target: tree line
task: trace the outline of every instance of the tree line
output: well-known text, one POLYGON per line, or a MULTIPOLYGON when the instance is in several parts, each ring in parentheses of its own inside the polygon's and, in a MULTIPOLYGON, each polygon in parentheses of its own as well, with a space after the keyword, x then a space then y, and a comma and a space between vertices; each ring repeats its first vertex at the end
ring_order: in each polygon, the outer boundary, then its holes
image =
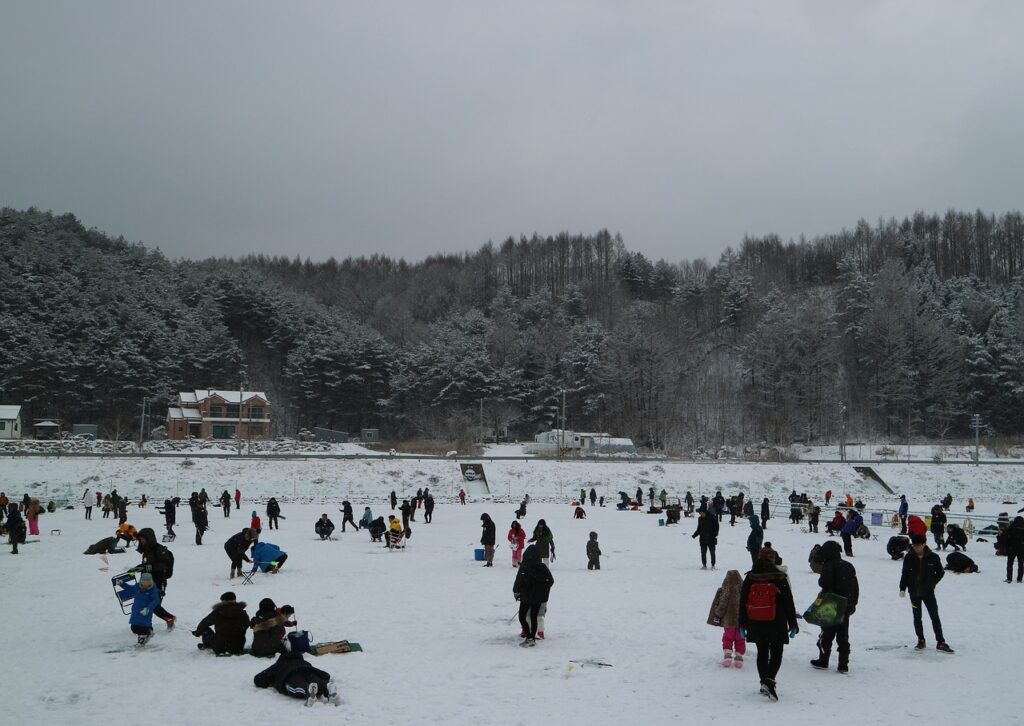
POLYGON ((31 417, 100 424, 110 437, 136 436, 143 398, 162 411, 177 391, 208 387, 267 391, 277 435, 293 435, 304 426, 348 430, 377 426, 386 438, 428 438, 468 442, 485 431, 522 439, 558 424, 632 437, 640 446, 675 452, 747 442, 837 441, 840 436, 939 437, 967 435, 970 415, 980 413, 989 432, 1014 435, 1024 431, 1024 296, 1024 222, 1020 214, 947 213, 865 223, 832 235, 786 242, 773 235, 746 238, 712 264, 704 260, 652 261, 609 232, 511 238, 462 254, 433 255, 415 264, 381 255, 321 261, 266 256, 169 261, 160 252, 84 227, 73 215, 1 209, 0 231, 0 403, 23 403, 31 417))

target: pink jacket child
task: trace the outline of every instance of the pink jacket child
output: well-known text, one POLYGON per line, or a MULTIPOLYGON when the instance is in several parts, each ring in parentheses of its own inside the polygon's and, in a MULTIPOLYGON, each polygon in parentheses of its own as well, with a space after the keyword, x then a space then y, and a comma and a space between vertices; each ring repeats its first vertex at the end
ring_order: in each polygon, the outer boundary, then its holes
POLYGON ((509 542, 512 555, 512 567, 518 567, 521 561, 525 543, 526 534, 518 521, 513 521, 507 538, 509 542))
POLYGON ((723 658, 722 666, 726 668, 733 667, 742 668, 746 647, 746 641, 739 633, 739 613, 742 579, 738 570, 728 570, 721 586, 717 591, 711 606, 707 622, 710 626, 723 627, 724 631, 722 640, 723 658))

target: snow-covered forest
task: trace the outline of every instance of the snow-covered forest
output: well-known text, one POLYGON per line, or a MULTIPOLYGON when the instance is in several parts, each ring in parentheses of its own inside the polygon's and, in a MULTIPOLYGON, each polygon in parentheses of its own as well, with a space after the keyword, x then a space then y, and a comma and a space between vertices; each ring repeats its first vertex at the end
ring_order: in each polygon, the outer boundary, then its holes
POLYGON ((936 438, 968 436, 970 414, 981 414, 988 436, 1024 433, 1024 216, 957 212, 867 223, 822 238, 785 242, 774 236, 744 239, 716 262, 649 260, 610 232, 510 239, 464 254, 431 256, 416 264, 377 255, 319 262, 282 258, 168 260, 158 251, 86 228, 72 215, 2 209, 0 218, 0 403, 23 403, 31 416, 98 423, 107 438, 135 436, 143 397, 158 411, 176 391, 212 386, 266 391, 273 402, 275 433, 287 436, 314 424, 348 431, 375 425, 386 438, 424 437, 456 442, 476 438, 482 400, 485 426, 521 439, 558 422, 563 392, 569 428, 608 431, 671 453, 726 443, 819 441, 858 436, 936 438))

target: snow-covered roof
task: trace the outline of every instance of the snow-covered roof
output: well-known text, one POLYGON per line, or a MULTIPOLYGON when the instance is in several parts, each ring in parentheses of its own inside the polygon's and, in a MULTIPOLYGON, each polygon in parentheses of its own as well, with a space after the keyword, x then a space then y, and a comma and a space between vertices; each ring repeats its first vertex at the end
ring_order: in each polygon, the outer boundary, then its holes
POLYGON ((169 406, 167 418, 170 420, 190 420, 201 421, 202 419, 201 413, 197 410, 188 408, 170 407, 169 406))
POLYGON ((34 424, 34 428, 52 428, 54 427, 59 428, 59 424, 57 422, 46 420, 40 421, 34 424))
POLYGON ((20 412, 22 407, 19 405, 0 405, 0 420, 12 420, 20 418, 20 412))
POLYGON ((197 389, 193 392, 183 392, 179 393, 179 399, 181 403, 198 403, 202 401, 215 396, 219 397, 229 403, 245 402, 253 398, 259 398, 265 402, 269 402, 264 392, 246 391, 240 392, 236 390, 202 389, 197 389))

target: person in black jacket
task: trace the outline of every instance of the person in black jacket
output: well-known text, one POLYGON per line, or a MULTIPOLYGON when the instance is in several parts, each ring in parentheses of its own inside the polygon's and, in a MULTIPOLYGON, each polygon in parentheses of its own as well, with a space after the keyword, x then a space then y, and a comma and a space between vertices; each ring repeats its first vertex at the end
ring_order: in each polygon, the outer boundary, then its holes
POLYGON ((329 540, 335 528, 335 526, 326 513, 323 513, 320 519, 317 520, 314 527, 315 533, 319 536, 321 540, 329 540))
POLYGON ((172 500, 168 498, 164 501, 162 509, 158 508, 158 512, 164 515, 165 521, 165 526, 167 534, 172 540, 175 536, 173 529, 176 523, 176 508, 172 500))
POLYGON ((246 632, 249 627, 250 619, 245 609, 246 604, 237 600, 233 592, 226 592, 221 597, 219 602, 212 606, 211 611, 197 626, 191 634, 203 640, 197 647, 201 650, 208 649, 217 654, 228 653, 238 655, 244 652, 246 637, 246 632))
POLYGON ((307 706, 312 706, 320 696, 337 707, 341 702, 330 674, 309 664, 299 653, 283 653, 273 665, 256 675, 253 680, 256 687, 263 688, 274 687, 279 693, 296 698, 305 698, 307 706))
POLYGON ((126 549, 117 547, 118 539, 114 537, 106 537, 87 548, 83 554, 88 555, 105 554, 124 553, 126 549))
POLYGON ((719 531, 719 523, 716 516, 709 516, 707 510, 702 507, 698 511, 697 527, 691 538, 699 538, 699 544, 701 553, 702 569, 707 569, 707 555, 710 551, 712 570, 716 565, 716 548, 719 531))
POLYGON ((290 619, 294 614, 294 609, 287 605, 277 608, 273 600, 265 598, 259 602, 259 609, 250 622, 250 627, 253 631, 253 640, 250 654, 256 657, 270 657, 281 653, 285 651, 284 641, 286 628, 296 624, 290 619))
POLYGON ((247 553, 249 549, 255 541, 255 532, 250 528, 245 528, 238 533, 234 535, 225 542, 224 548, 226 553, 231 561, 231 572, 228 579, 231 579, 242 574, 242 562, 252 562, 247 553))
POLYGON ((154 584, 160 595, 160 604, 154 609, 153 614, 165 621, 168 630, 173 630, 176 621, 176 617, 163 608, 165 600, 168 580, 173 574, 174 559, 169 549, 157 541, 153 528, 144 528, 139 531, 137 549, 142 558, 142 563, 135 568, 136 571, 151 573, 154 584))
POLYGON ((932 507, 931 512, 931 521, 930 530, 934 537, 937 548, 946 549, 944 538, 947 517, 941 505, 937 504, 932 507))
POLYGON ((1000 548, 1007 557, 1006 572, 1006 583, 1012 583, 1013 566, 1015 559, 1017 564, 1017 573, 1016 582, 1021 583, 1024 578, 1024 517, 1017 516, 1013 521, 997 538, 1000 548))
POLYGON ((909 537, 902 535, 895 535, 890 538, 887 544, 886 550, 892 560, 901 560, 911 546, 909 537))
POLYGON ((281 511, 280 506, 275 497, 271 497, 268 501, 266 508, 266 512, 268 519, 268 529, 279 529, 279 519, 281 511))
POLYGON ((410 520, 413 509, 408 499, 404 499, 399 510, 401 512, 402 520, 402 525, 403 531, 408 529, 408 525, 410 520))
POLYGON ((859 585, 854 566, 841 558, 841 548, 835 540, 830 540, 823 543, 819 552, 822 568, 818 583, 822 593, 830 593, 844 597, 847 601, 845 616, 839 625, 828 627, 823 626, 818 641, 819 657, 811 661, 811 665, 817 668, 827 669, 833 641, 837 642, 839 659, 837 669, 841 673, 847 673, 850 653, 849 630, 849 619, 855 611, 859 597, 859 585))
POLYGON ((968 539, 966 532, 959 526, 955 524, 949 524, 946 528, 947 537, 944 544, 944 548, 952 545, 955 551, 966 550, 968 539))
POLYGON ((432 494, 431 495, 427 489, 424 494, 423 504, 424 508, 424 523, 431 523, 434 509, 435 507, 435 501, 432 494))
POLYGON ((342 505, 343 520, 342 527, 342 532, 346 532, 346 523, 351 524, 358 532, 359 526, 354 520, 352 504, 347 500, 343 500, 342 505))
POLYGON ((201 545, 203 536, 208 527, 208 516, 205 504, 201 500, 197 492, 193 492, 189 500, 189 504, 191 512, 192 520, 196 529, 195 536, 195 541, 196 545, 201 545))
POLYGON ((482 534, 480 542, 484 546, 486 563, 484 567, 493 567, 493 561, 494 547, 496 540, 496 528, 494 523, 488 514, 484 513, 480 518, 482 525, 482 534))
POLYGON ((394 511, 397 505, 397 500, 396 491, 392 490, 389 497, 391 508, 394 511))
POLYGON ((513 595, 520 604, 519 611, 519 618, 524 639, 522 645, 528 647, 535 646, 541 609, 548 601, 550 590, 555 581, 548 567, 541 561, 540 552, 537 545, 530 545, 525 549, 513 586, 513 595))
POLYGON ((764 497, 761 504, 761 513, 760 522, 762 529, 766 529, 768 520, 769 520, 771 513, 771 506, 768 498, 764 497))
POLYGON ((230 493, 226 490, 224 490, 221 495, 219 500, 224 513, 224 517, 226 518, 230 516, 231 506, 231 497, 230 493))
POLYGON ((758 559, 746 576, 741 588, 739 615, 740 635, 757 646, 757 667, 760 680, 760 691, 772 700, 777 702, 776 677, 781 665, 784 647, 799 631, 793 597, 786 574, 769 561, 758 559), (760 619, 763 608, 757 606, 767 597, 774 597, 774 619, 760 619))
POLYGON ((924 636, 921 612, 922 604, 927 608, 937 642, 937 650, 949 653, 954 653, 945 641, 934 592, 936 586, 945 574, 939 557, 927 547, 925 535, 913 535, 911 551, 904 558, 899 588, 901 597, 905 597, 907 590, 910 591, 911 603, 915 630, 918 640, 916 650, 922 650, 927 646, 924 636))

